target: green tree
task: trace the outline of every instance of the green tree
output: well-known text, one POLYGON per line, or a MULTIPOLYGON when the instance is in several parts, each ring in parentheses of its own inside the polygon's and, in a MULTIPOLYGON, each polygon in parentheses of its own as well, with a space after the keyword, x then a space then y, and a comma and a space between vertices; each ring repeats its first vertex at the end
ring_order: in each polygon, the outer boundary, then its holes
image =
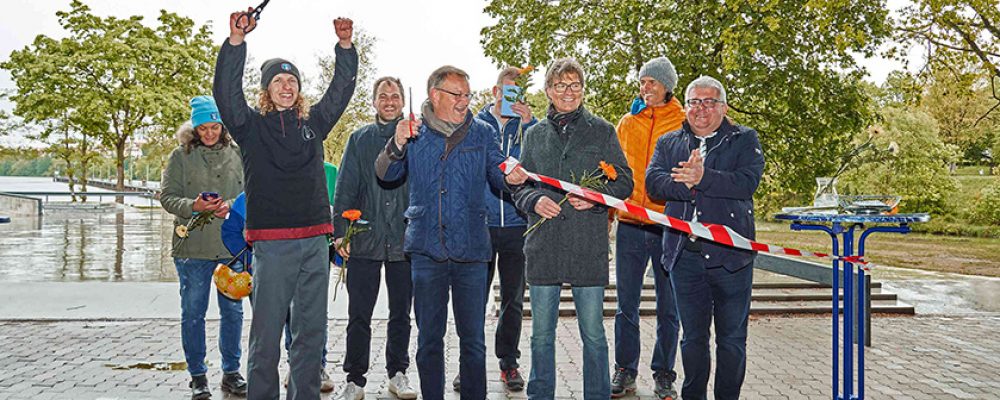
POLYGON ((972 63, 982 72, 989 95, 994 104, 978 116, 977 123, 1000 108, 1000 40, 1000 9, 996 0, 914 0, 911 5, 904 8, 898 21, 897 38, 905 45, 928 46, 927 63, 925 69, 935 70, 943 68, 952 69, 972 63))
POLYGON ((759 196, 765 199, 764 209, 793 200, 802 201, 812 193, 814 177, 830 173, 835 167, 835 161, 854 133, 868 126, 873 118, 860 82, 864 72, 854 59, 859 54, 872 56, 891 32, 884 0, 849 2, 829 0, 756 1, 746 0, 719 2, 637 0, 593 1, 492 0, 484 9, 497 23, 483 28, 481 41, 487 55, 499 65, 545 65, 557 57, 574 56, 588 69, 586 106, 609 121, 618 121, 637 93, 637 71, 646 60, 665 54, 674 62, 680 76, 679 89, 700 75, 715 76, 728 88, 732 117, 759 131, 768 162, 759 196))
POLYGON ((882 111, 883 122, 870 130, 870 142, 875 150, 893 149, 894 156, 885 157, 876 153, 877 161, 861 159, 854 161, 855 167, 844 174, 841 179, 841 193, 846 194, 890 194, 903 196, 899 211, 906 212, 928 212, 938 214, 947 214, 953 211, 955 205, 949 202, 949 196, 957 189, 957 183, 948 171, 948 165, 957 158, 957 149, 953 146, 944 144, 939 137, 937 122, 928 113, 916 108, 889 107, 882 111))
POLYGON ((212 43, 209 26, 197 27, 191 19, 161 10, 156 27, 145 26, 141 15, 127 18, 101 17, 92 14, 90 8, 78 0, 74 0, 69 11, 57 12, 60 24, 69 34, 68 38, 58 40, 42 35, 37 36, 31 45, 11 53, 9 60, 0 66, 10 71, 17 90, 15 113, 29 122, 43 121, 57 115, 68 115, 84 136, 97 139, 103 147, 114 153, 118 190, 124 189, 125 151, 130 138, 141 129, 158 126, 175 126, 188 115, 188 102, 191 97, 208 92, 216 50, 212 43))

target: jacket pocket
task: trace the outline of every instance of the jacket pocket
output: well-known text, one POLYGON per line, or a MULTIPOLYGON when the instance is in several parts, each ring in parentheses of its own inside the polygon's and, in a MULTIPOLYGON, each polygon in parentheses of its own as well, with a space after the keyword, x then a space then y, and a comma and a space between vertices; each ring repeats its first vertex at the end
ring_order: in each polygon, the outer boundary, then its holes
POLYGON ((425 216, 426 210, 426 206, 409 206, 403 214, 407 221, 406 230, 404 240, 404 252, 411 252, 421 250, 425 247, 426 237, 431 234, 427 220, 425 216))

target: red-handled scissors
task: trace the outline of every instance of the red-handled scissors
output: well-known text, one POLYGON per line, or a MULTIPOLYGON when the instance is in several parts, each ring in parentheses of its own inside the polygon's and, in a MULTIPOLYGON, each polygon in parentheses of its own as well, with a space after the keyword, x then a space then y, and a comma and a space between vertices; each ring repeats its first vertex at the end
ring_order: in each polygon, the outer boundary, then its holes
POLYGON ((415 115, 413 111, 413 106, 412 87, 409 87, 409 96, 410 100, 409 109, 409 117, 411 122, 409 125, 409 137, 413 137, 412 121, 415 121, 415 115))
POLYGON ((248 33, 252 31, 256 28, 256 24, 251 24, 250 17, 255 21, 260 20, 260 15, 264 8, 269 2, 271 0, 262 0, 264 1, 250 12, 242 13, 237 20, 237 27, 243 28, 244 33, 248 33))

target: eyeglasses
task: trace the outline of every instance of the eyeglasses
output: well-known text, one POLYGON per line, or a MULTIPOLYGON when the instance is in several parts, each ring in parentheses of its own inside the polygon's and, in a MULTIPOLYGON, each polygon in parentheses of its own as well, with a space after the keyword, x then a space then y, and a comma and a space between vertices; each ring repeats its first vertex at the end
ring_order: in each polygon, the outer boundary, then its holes
POLYGON ((699 99, 697 98, 687 99, 686 103, 689 108, 695 108, 702 107, 708 109, 714 109, 717 105, 721 104, 725 104, 725 102, 719 99, 713 98, 699 99))
POLYGON ((555 90, 556 93, 564 93, 568 88, 573 92, 580 92, 584 85, 580 82, 575 82, 568 84, 561 82, 551 85, 551 87, 555 90))
POLYGON ((460 93, 452 92, 448 90, 439 87, 435 87, 435 89, 451 95, 455 97, 456 101, 459 100, 463 99, 468 101, 472 99, 473 94, 471 93, 460 93))

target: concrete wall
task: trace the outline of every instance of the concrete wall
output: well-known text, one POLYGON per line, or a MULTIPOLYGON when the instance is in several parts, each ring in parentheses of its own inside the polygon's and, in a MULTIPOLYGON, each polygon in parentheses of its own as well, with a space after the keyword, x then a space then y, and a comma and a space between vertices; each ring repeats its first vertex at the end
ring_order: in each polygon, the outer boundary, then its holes
POLYGON ((8 216, 36 216, 41 215, 42 208, 40 199, 24 196, 2 193, 0 193, 0 214, 8 216))

